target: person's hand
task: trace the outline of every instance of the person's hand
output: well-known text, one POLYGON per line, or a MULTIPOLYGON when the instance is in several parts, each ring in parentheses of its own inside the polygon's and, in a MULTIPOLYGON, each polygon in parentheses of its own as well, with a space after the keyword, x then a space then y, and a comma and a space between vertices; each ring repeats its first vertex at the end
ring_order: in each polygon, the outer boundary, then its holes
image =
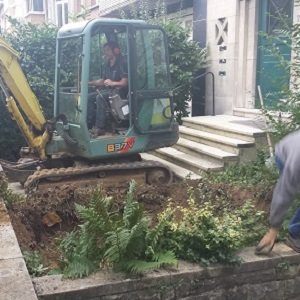
POLYGON ((106 79, 104 82, 104 84, 106 87, 114 85, 112 83, 113 81, 109 79, 106 79))
POLYGON ((269 254, 272 250, 274 246, 278 231, 278 229, 274 228, 270 228, 270 229, 268 232, 262 239, 258 245, 255 250, 255 254, 269 254))

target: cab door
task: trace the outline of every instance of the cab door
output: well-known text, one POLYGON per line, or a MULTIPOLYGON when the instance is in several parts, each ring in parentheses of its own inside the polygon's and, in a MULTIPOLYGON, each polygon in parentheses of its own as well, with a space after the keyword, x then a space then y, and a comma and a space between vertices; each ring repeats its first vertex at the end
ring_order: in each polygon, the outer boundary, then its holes
POLYGON ((131 67, 130 73, 132 104, 133 122, 138 131, 142 133, 150 133, 171 131, 171 124, 173 120, 174 109, 173 108, 173 102, 171 94, 171 87, 167 46, 165 33, 159 26, 132 26, 131 29, 131 67))

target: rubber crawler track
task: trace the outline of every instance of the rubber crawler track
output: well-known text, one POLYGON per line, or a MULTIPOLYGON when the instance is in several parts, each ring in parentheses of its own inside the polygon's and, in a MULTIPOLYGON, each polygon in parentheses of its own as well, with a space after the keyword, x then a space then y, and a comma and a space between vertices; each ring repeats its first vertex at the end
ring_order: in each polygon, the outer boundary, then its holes
POLYGON ((140 162, 135 162, 115 164, 100 165, 96 166, 88 167, 74 167, 54 169, 44 169, 39 171, 35 171, 33 175, 29 176, 27 180, 24 185, 25 190, 28 192, 34 187, 36 187, 41 179, 45 179, 58 177, 62 179, 67 178, 74 176, 90 174, 94 173, 98 173, 102 171, 113 171, 130 170, 159 171, 163 171, 167 177, 165 184, 170 184, 173 180, 173 174, 171 170, 166 166, 160 162, 152 161, 144 161, 140 162))

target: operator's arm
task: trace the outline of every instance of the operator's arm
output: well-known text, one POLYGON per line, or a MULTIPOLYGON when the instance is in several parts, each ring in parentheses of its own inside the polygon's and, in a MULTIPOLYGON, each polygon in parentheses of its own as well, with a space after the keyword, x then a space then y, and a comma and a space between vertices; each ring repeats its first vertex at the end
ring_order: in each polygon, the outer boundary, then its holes
POLYGON ((89 85, 96 86, 104 86, 104 81, 106 80, 102 79, 97 79, 99 80, 95 80, 89 81, 89 85))
POLYGON ((296 195, 300 190, 300 132, 298 131, 284 138, 276 147, 276 156, 283 162, 284 166, 282 172, 274 190, 272 199, 270 217, 271 228, 267 234, 262 239, 256 249, 256 254, 269 253, 272 249, 275 242, 278 230, 282 223, 285 215, 293 200, 296 195))
POLYGON ((127 78, 123 78, 119 81, 112 81, 111 79, 107 79, 104 81, 104 85, 110 87, 124 87, 128 85, 128 80, 127 78))
POLYGON ((255 251, 257 254, 261 254, 270 253, 274 245, 277 235, 279 228, 283 222, 284 217, 294 198, 299 191, 300 167, 299 169, 300 157, 300 152, 297 153, 295 152, 296 157, 290 156, 285 163, 284 168, 274 190, 273 195, 271 206, 270 219, 271 228, 270 229, 260 242, 255 251), (295 162, 292 164, 291 162, 295 162))

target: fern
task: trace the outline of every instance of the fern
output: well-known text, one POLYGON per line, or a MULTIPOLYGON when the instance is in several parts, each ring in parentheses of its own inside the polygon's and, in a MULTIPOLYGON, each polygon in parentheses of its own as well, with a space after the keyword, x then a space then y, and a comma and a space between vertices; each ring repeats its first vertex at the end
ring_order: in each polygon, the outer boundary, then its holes
POLYGON ((71 279, 81 278, 87 276, 97 270, 97 265, 92 261, 85 257, 79 257, 75 260, 72 260, 64 270, 64 276, 67 278, 73 278, 71 279))
POLYGON ((140 254, 145 252, 146 248, 146 238, 147 232, 149 229, 149 219, 147 216, 143 216, 139 223, 132 227, 131 229, 131 233, 128 241, 127 250, 127 256, 131 257, 130 256, 130 252, 134 255, 140 255, 140 254))
POLYGON ((72 232, 65 237, 60 246, 65 255, 66 266, 64 270, 65 277, 76 278, 86 276, 97 269, 95 267, 104 261, 111 265, 116 269, 136 273, 141 273, 158 268, 164 265, 173 265, 178 262, 172 252, 164 252, 156 248, 163 229, 163 225, 158 226, 153 230, 149 228, 150 218, 141 205, 134 199, 137 186, 135 182, 131 182, 127 195, 123 215, 115 205, 113 199, 106 197, 102 190, 94 190, 90 196, 90 204, 88 208, 77 204, 76 207, 78 215, 82 222, 78 233, 72 232))
POLYGON ((139 223, 132 227, 131 230, 126 228, 120 228, 114 232, 109 232, 107 238, 106 243, 109 248, 107 250, 105 254, 105 258, 112 262, 115 262, 124 259, 124 257, 132 258, 133 257, 140 257, 144 255, 146 248, 146 244, 145 239, 148 228, 148 218, 144 217, 139 222, 139 223))
POLYGON ((106 250, 106 251, 104 255, 105 258, 109 259, 109 261, 113 262, 113 263, 118 261, 122 258, 128 244, 128 242, 130 235, 130 231, 127 229, 122 228, 118 228, 115 232, 112 232, 108 233, 108 237, 106 241, 106 244, 111 246, 106 250))
POLYGON ((143 213, 143 209, 141 207, 138 202, 134 201, 134 197, 137 186, 135 181, 132 181, 129 188, 126 199, 126 204, 124 208, 123 217, 124 226, 127 228, 131 228, 135 224, 137 223, 139 219, 141 219, 143 213))
POLYGON ((158 269, 164 266, 177 266, 178 262, 176 258, 174 253, 170 251, 166 251, 168 252, 160 253, 156 253, 153 257, 153 261, 137 260, 138 259, 120 261, 115 267, 118 269, 134 274, 140 274, 148 272, 153 270, 158 269))
POLYGON ((147 244, 151 246, 152 248, 156 248, 159 240, 161 239, 165 230, 165 229, 168 225, 172 217, 172 214, 170 213, 163 217, 160 221, 154 228, 153 228, 148 231, 146 237, 147 244))

